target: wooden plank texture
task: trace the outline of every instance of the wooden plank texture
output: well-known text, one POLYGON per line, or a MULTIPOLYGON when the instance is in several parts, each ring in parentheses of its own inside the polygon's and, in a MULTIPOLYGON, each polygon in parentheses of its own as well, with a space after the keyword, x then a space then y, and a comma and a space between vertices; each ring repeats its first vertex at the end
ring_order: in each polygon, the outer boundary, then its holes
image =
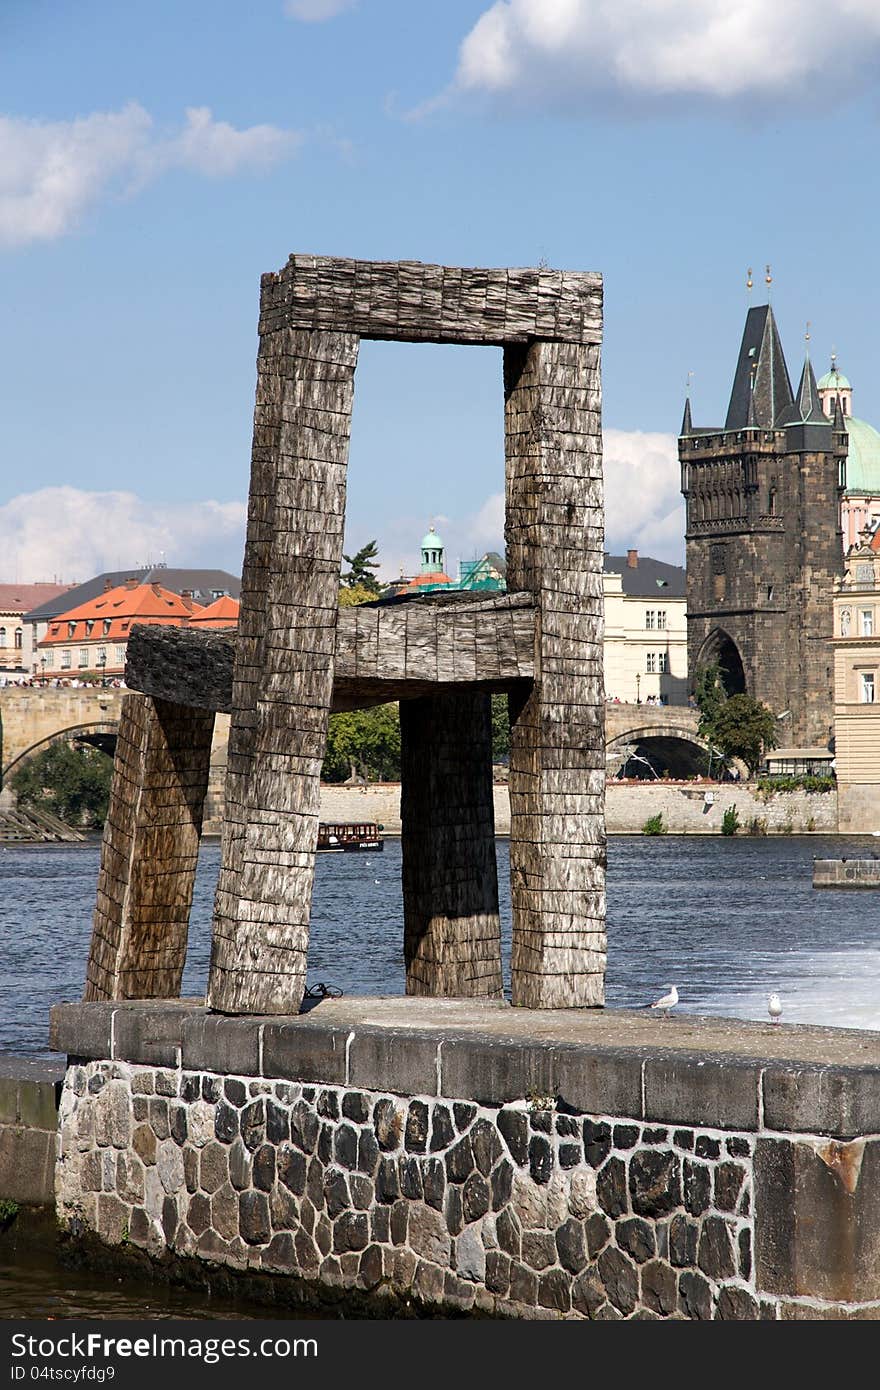
POLYGON ((552 342, 505 350, 506 434, 506 548, 510 586, 533 593, 538 610, 535 632, 535 680, 529 692, 509 696, 511 716, 510 793, 511 809, 512 1003, 534 1008, 599 1005, 604 999, 605 936, 604 711, 602 688, 602 483, 599 348, 552 342))
POLYGON ((342 555, 346 469, 358 338, 350 332, 285 330, 262 337, 260 350, 249 515, 233 685, 222 860, 215 910, 208 1004, 227 1013, 296 1013, 304 993, 311 897, 320 802, 320 777, 333 684, 338 589, 342 555))
POLYGON ((412 995, 501 997, 502 989, 501 956, 491 763, 491 712, 489 695, 472 693, 412 700, 401 703, 401 800, 406 992, 412 995))
MULTIPOLYGON (((442 602, 429 595, 393 605, 338 610, 332 709, 346 709, 468 686, 495 692, 504 692, 533 677, 535 608, 531 594, 512 594, 478 598, 460 594, 461 602, 442 602)), ((129 643, 126 681, 130 689, 189 706, 229 713, 233 698, 233 657, 240 638, 233 630, 203 631, 197 629, 134 625, 129 643)))
POLYGON ((104 829, 92 936, 86 975, 85 1000, 178 997, 186 955, 188 927, 210 758, 214 714, 131 694, 123 699, 108 815, 104 829))
POLYGON ((294 254, 281 271, 262 276, 260 333, 264 334, 294 328, 351 332, 367 338, 495 345, 526 343, 537 337, 572 343, 600 343, 602 318, 602 278, 597 273, 560 271, 547 268, 458 268, 410 262, 370 262, 294 254))

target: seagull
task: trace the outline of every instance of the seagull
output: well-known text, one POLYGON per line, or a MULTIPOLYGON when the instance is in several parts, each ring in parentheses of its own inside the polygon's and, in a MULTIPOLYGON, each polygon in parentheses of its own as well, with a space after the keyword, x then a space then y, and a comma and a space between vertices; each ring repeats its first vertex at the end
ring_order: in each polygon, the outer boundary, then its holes
POLYGON ((773 1024, 778 1024, 783 1011, 780 996, 776 991, 768 995, 768 1013, 773 1024))
POLYGON ((667 1018, 671 1010, 679 1002, 679 996, 675 984, 668 987, 668 992, 655 1002, 648 1006, 652 1009, 657 1010, 662 1010, 667 1018))

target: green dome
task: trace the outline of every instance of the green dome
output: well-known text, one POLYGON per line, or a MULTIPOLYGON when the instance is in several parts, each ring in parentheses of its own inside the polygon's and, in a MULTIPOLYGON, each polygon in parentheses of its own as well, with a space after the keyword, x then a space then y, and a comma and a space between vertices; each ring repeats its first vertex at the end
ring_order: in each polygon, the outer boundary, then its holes
POLYGON ((420 549, 444 549, 443 542, 433 529, 432 527, 427 534, 422 538, 420 549))
POLYGON ((846 494, 880 496, 880 433, 868 423, 853 417, 844 417, 849 440, 849 448, 846 466, 846 494))
POLYGON ((852 386, 847 377, 834 367, 832 370, 824 374, 818 381, 817 386, 818 390, 831 389, 836 389, 851 390, 852 386))

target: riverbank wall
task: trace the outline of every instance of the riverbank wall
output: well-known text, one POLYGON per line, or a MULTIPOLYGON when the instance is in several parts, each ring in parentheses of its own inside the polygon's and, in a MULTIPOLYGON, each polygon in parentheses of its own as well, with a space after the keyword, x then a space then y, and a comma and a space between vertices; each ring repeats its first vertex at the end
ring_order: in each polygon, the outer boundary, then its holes
MULTIPOLYGON (((647 820, 660 814, 670 834, 720 834, 724 813, 730 806, 736 809, 742 833, 773 834, 838 833, 837 792, 809 793, 805 791, 762 793, 747 785, 670 782, 623 784, 610 781, 606 789, 606 818, 608 834, 639 834, 647 820)), ((321 787, 321 820, 331 822, 378 822, 390 836, 400 834, 400 783, 385 783, 354 787, 326 784, 321 787)), ((510 834, 510 809, 507 783, 494 784, 495 828, 498 835, 510 834)), ((222 795, 222 783, 217 783, 214 799, 209 799, 205 833, 219 833, 217 793, 222 795)))
POLYGON ((323 1001, 309 1013, 285 1019, 209 1015, 196 1001, 56 1005, 52 1012, 52 1046, 69 1056, 61 1101, 56 1196, 60 1221, 112 1245, 131 1244, 163 1261, 172 1255, 226 1270, 259 1271, 380 1300, 413 1300, 433 1309, 531 1318, 840 1319, 880 1318, 880 1038, 871 1033, 598 1010, 528 1011, 484 1001, 351 998, 323 1001))
POLYGON ((0 1200, 30 1205, 53 1204, 58 1121, 57 1115, 65 1068, 64 1064, 39 1061, 10 1054, 0 1054, 0 1200))

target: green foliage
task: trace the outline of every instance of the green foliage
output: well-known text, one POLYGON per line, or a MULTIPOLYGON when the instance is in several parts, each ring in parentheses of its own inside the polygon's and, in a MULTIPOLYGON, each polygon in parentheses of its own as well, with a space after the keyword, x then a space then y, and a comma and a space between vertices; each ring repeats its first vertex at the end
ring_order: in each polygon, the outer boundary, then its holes
POLYGON ((753 837, 767 836, 767 823, 765 819, 754 816, 748 822, 746 828, 747 834, 753 837))
POLYGON ((716 718, 728 698, 721 675, 720 668, 717 662, 713 662, 699 670, 696 677, 694 694, 697 706, 700 712, 699 735, 712 742, 716 718))
POLYGON ((807 775, 765 775, 757 779, 756 788, 759 792, 771 795, 775 793, 802 790, 808 793, 826 793, 834 790, 836 783, 832 776, 807 775))
POLYGON ((9 780, 21 806, 50 812, 72 826, 89 829, 100 827, 106 819, 113 765, 111 758, 100 750, 87 745, 80 746, 62 742, 56 742, 26 762, 9 780))
POLYGON ((337 783, 345 781, 353 774, 358 774, 369 781, 394 781, 400 778, 400 730, 398 706, 394 703, 376 707, 331 715, 322 774, 324 780, 337 783))
POLYGON ((350 590, 361 586, 373 597, 377 597, 381 591, 381 587, 376 577, 376 572, 379 568, 377 542, 373 540, 358 550, 354 556, 342 555, 349 566, 348 572, 342 575, 342 585, 350 590))
POLYGON ((5 1231, 15 1219, 19 1212, 20 1208, 18 1203, 11 1199, 0 1200, 0 1231, 5 1231))
POLYGON ((734 836, 740 828, 740 823, 738 813, 736 806, 729 806, 725 811, 722 819, 721 830, 721 834, 725 836, 734 836))
POLYGON ((663 835, 667 833, 667 828, 664 822, 662 813, 658 813, 645 821, 642 828, 642 834, 648 836, 663 835))
POLYGON ((344 585, 339 588, 338 601, 340 607, 354 606, 373 601, 376 597, 376 593, 361 583, 350 586, 344 585))
POLYGON ((492 746, 493 758, 505 757, 509 754, 510 746, 510 726, 507 694, 496 694, 491 696, 492 746))
POLYGON ((746 763, 750 775, 754 775, 766 750, 777 747, 777 721, 771 710, 761 702, 746 694, 740 694, 729 697, 713 716, 711 731, 704 736, 726 757, 738 758, 746 763))

